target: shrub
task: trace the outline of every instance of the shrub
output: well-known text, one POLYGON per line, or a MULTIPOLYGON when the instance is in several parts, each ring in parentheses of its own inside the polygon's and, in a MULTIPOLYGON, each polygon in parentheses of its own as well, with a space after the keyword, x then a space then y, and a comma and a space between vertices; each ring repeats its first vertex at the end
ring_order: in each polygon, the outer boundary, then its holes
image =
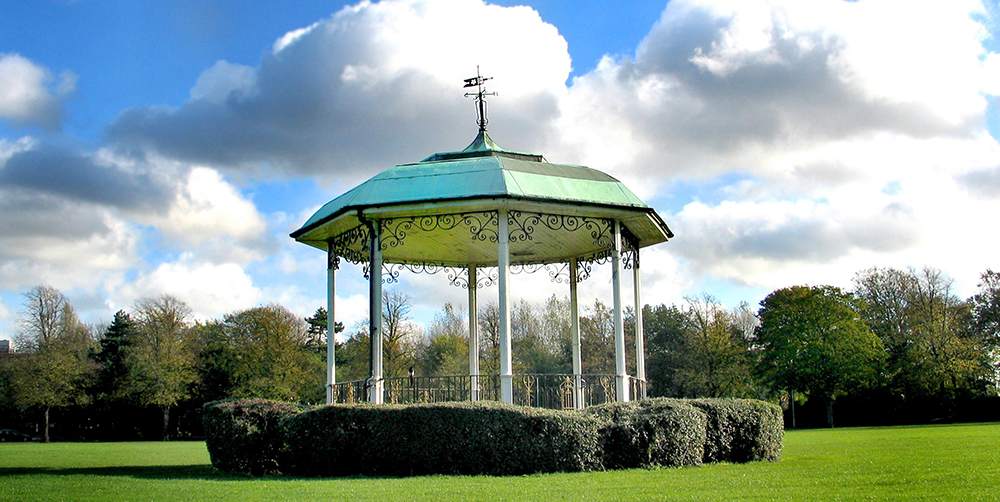
POLYGON ((644 467, 697 465, 701 463, 704 453, 706 426, 706 415, 682 400, 660 399, 643 400, 627 403, 610 403, 589 408, 584 412, 602 420, 601 435, 603 442, 603 463, 605 468, 614 469, 644 467))
POLYGON ((707 426, 704 462, 743 462, 765 460, 776 461, 780 458, 784 433, 782 412, 778 406, 760 400, 740 399, 702 399, 688 401, 693 405, 705 413, 707 417, 707 426))
POLYGON ((443 403, 405 406, 389 405, 331 405, 290 417, 285 423, 290 462, 283 470, 293 474, 314 476, 456 474, 514 475, 539 472, 578 471, 600 468, 598 421, 581 413, 546 410, 485 401, 474 403, 443 403))
POLYGON ((241 472, 259 476, 278 472, 280 457, 284 449, 284 440, 280 425, 282 420, 303 410, 300 405, 259 399, 244 399, 242 400, 226 400, 211 402, 204 405, 203 422, 206 439, 206 444, 213 466, 218 469, 229 472, 241 472))

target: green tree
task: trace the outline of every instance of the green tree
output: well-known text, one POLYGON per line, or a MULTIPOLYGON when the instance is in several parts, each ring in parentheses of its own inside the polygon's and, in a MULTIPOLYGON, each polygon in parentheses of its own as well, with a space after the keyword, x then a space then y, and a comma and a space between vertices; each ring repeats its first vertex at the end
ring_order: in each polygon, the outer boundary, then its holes
POLYGON ((862 319, 858 302, 853 296, 831 286, 795 286, 774 291, 761 302, 760 319, 757 336, 762 349, 759 369, 764 378, 777 390, 789 389, 803 391, 826 402, 828 426, 834 427, 833 404, 837 397, 855 389, 867 387, 877 380, 879 369, 885 357, 883 345, 862 319))
POLYGON ((977 292, 970 300, 972 304, 973 327, 983 341, 984 351, 987 356, 987 365, 990 370, 990 378, 994 391, 1000 389, 1000 350, 1000 273, 988 269, 981 274, 977 292))
POLYGON ((169 295, 139 299, 135 305, 136 338, 126 351, 125 359, 128 371, 125 387, 125 393, 138 404, 144 406, 155 406, 161 409, 163 422, 162 434, 165 441, 169 438, 170 409, 190 395, 190 385, 196 381, 195 360, 188 338, 190 309, 185 303, 169 295))
MULTIPOLYGON (((319 307, 313 316, 305 318, 308 338, 307 345, 310 349, 321 352, 325 355, 327 348, 327 329, 328 315, 327 310, 323 307, 319 307)), ((335 322, 335 333, 339 333, 343 332, 345 328, 342 322, 335 322)))
POLYGON ((742 335, 735 327, 732 315, 710 295, 705 295, 701 298, 689 299, 685 312, 686 322, 681 350, 682 358, 675 376, 680 386, 685 389, 684 397, 746 397, 753 388, 748 348, 742 335))
POLYGON ((647 377, 649 384, 649 395, 657 397, 677 397, 683 395, 683 391, 676 386, 674 378, 682 351, 687 321, 686 315, 676 306, 659 305, 654 307, 647 305, 643 307, 643 322, 645 338, 647 377))
POLYGON ((707 293, 699 298, 689 298, 684 308, 659 306, 655 309, 646 308, 647 350, 649 355, 648 376, 656 394, 674 397, 744 397, 752 394, 755 388, 752 367, 751 345, 753 341, 752 332, 756 325, 756 316, 743 305, 731 312, 707 293))
POLYGON ((99 350, 95 356, 99 369, 94 392, 101 401, 113 401, 122 397, 122 390, 126 380, 128 368, 125 359, 125 355, 130 345, 136 337, 136 328, 129 315, 124 310, 119 310, 114 317, 112 323, 108 325, 99 341, 99 350))
POLYGON ((887 350, 886 383, 893 393, 910 398, 927 396, 951 402, 957 392, 965 393, 974 392, 980 379, 988 377, 990 373, 988 337, 980 327, 989 323, 977 324, 974 298, 972 303, 962 301, 951 292, 952 281, 938 270, 926 267, 918 271, 913 269, 871 268, 858 273, 854 279, 855 295, 863 301, 861 311, 867 323, 883 342, 887 350))
POLYGON ((43 411, 44 425, 44 442, 50 442, 50 409, 86 402, 87 396, 85 392, 94 371, 94 365, 88 358, 93 342, 87 329, 79 320, 67 298, 54 288, 47 286, 38 286, 27 292, 20 319, 21 331, 14 337, 17 356, 10 358, 7 365, 9 389, 13 402, 20 408, 39 407, 43 411))
POLYGON ((322 388, 323 363, 318 353, 309 349, 306 323, 284 307, 276 304, 271 304, 235 312, 225 316, 222 325, 222 335, 233 357, 229 365, 232 397, 254 397, 290 401, 297 401, 309 398, 315 399, 322 388))

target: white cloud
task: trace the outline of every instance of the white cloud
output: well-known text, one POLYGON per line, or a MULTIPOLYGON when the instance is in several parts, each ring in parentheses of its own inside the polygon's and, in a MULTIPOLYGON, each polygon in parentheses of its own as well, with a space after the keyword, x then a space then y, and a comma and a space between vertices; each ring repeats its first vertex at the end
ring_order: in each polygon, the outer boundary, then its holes
POLYGON ((222 104, 228 99, 238 100, 253 96, 257 91, 255 86, 256 78, 256 72, 254 68, 225 61, 219 61, 200 75, 190 93, 191 101, 205 100, 217 104, 222 104))
POLYGON ((53 76, 49 70, 16 53, 0 54, 0 119, 7 120, 16 125, 40 125, 51 128, 58 127, 62 119, 63 109, 61 100, 74 92, 76 84, 77 76, 71 72, 63 72, 57 82, 53 83, 53 76))
POLYGON ((175 261, 162 263, 152 270, 141 274, 112 294, 114 301, 112 308, 125 308, 139 298, 167 294, 172 295, 185 302, 191 307, 196 318, 205 319, 216 317, 235 310, 249 308, 265 300, 259 288, 254 285, 249 275, 238 265, 234 263, 214 264, 197 261, 192 255, 186 254, 175 261))
POLYGON ((486 76, 498 76, 489 87, 501 95, 492 102, 504 119, 494 121, 496 137, 506 147, 526 151, 540 147, 549 135, 571 66, 565 40, 531 8, 489 6, 478 0, 402 0, 360 4, 345 8, 329 18, 281 37, 256 69, 222 62, 205 71, 192 91, 192 100, 177 109, 154 107, 126 110, 112 124, 109 135, 117 141, 150 149, 186 162, 217 167, 255 168, 272 174, 279 171, 355 182, 397 163, 415 161, 435 152, 461 149, 474 138, 474 111, 472 101, 462 97, 462 83, 480 64, 486 76))
POLYGON ((143 220, 152 224, 167 237, 183 248, 201 249, 214 257, 215 261, 232 261, 243 263, 263 258, 267 253, 273 252, 273 246, 266 233, 267 225, 253 203, 242 195, 215 170, 203 167, 194 167, 189 169, 167 211, 151 215, 143 220))

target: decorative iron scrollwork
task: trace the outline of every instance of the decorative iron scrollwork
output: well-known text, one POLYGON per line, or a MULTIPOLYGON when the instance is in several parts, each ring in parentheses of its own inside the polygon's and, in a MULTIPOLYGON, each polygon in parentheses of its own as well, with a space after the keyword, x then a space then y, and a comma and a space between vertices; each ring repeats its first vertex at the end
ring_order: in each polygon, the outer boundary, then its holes
MULTIPOLYGON (((499 278, 499 273, 497 267, 488 267, 484 268, 477 268, 477 272, 475 289, 481 289, 489 287, 496 284, 499 278)), ((465 289, 469 289, 470 286, 468 269, 464 268, 449 268, 448 278, 451 285, 465 289)))
POLYGON ((369 240, 369 230, 365 225, 360 225, 335 236, 329 240, 329 245, 332 249, 334 256, 342 257, 347 261, 353 264, 358 264, 368 261, 368 253, 365 251, 359 251, 355 248, 367 249, 367 243, 369 240))
POLYGON ((535 227, 539 225, 554 231, 562 231, 575 232, 581 230, 589 231, 595 245, 603 248, 613 246, 613 221, 608 219, 568 215, 545 214, 515 211, 509 211, 508 216, 508 222, 510 227, 509 238, 511 242, 523 242, 532 240, 535 227))
POLYGON ((451 231, 461 226, 467 227, 470 232, 473 241, 481 241, 498 242, 497 223, 499 214, 495 211, 484 212, 420 216, 408 217, 382 220, 381 250, 403 246, 406 238, 413 231, 429 232, 437 230, 451 231))
POLYGON ((520 263, 518 264, 510 264, 509 269, 511 274, 520 274, 524 273, 528 274, 532 274, 545 267, 545 264, 541 263, 520 263))

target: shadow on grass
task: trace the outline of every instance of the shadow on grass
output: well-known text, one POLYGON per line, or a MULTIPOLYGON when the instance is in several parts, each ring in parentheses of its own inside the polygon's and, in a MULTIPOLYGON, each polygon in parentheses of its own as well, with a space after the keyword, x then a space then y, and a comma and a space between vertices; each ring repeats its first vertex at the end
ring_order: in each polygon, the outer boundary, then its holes
POLYGON ((238 473, 228 473, 217 470, 209 464, 199 465, 152 466, 114 466, 83 468, 60 468, 28 467, 0 468, 0 485, 5 477, 22 476, 92 476, 129 477, 139 479, 164 480, 199 480, 222 481, 258 481, 262 480, 279 481, 313 480, 318 479, 364 480, 381 479, 401 479, 394 476, 366 476, 356 475, 340 477, 305 477, 282 475, 268 475, 259 477, 238 473))
POLYGON ((54 476, 74 476, 78 475, 93 476, 128 477, 140 479, 171 480, 245 480, 261 479, 243 475, 237 475, 225 473, 215 469, 209 464, 203 465, 147 466, 116 466, 81 468, 50 468, 40 467, 28 468, 24 467, 6 468, 0 468, 0 479, 11 476, 41 475, 54 476))

